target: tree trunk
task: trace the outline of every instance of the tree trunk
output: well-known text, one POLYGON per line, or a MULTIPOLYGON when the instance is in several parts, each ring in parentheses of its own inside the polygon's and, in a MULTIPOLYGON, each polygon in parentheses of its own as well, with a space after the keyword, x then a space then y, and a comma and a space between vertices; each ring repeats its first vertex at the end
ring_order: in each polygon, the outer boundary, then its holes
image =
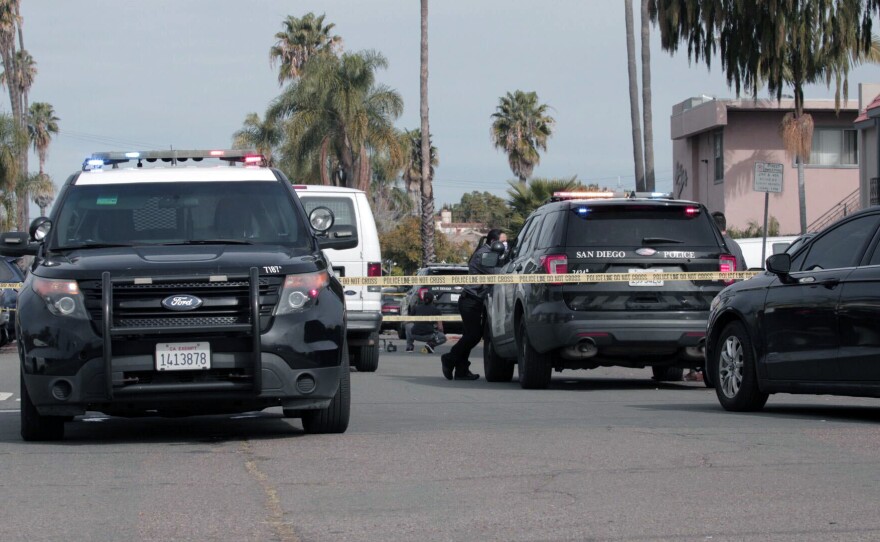
POLYGON ((321 184, 325 186, 331 186, 331 181, 329 172, 328 157, 329 140, 326 136, 321 144, 320 153, 320 161, 319 168, 321 180, 321 184))
POLYGON ((369 194, 370 184, 370 170, 371 172, 369 155, 365 145, 361 145, 361 147, 358 159, 357 178, 357 188, 369 194))
POLYGON ((632 0, 625 0, 626 43, 627 47, 629 90, 631 113, 632 135, 633 145, 633 154, 635 169, 635 186, 637 191, 645 191, 644 164, 642 144, 641 125, 639 116, 638 91, 638 82, 635 61, 634 26, 632 8, 632 0))
POLYGON ((645 186, 647 191, 655 191, 655 179, 653 145, 652 100, 650 57, 650 34, 648 4, 651 0, 641 0, 641 50, 642 72, 642 91, 644 140, 645 186))
POLYGON ((800 233, 803 234, 807 232, 806 209, 805 192, 804 161, 799 155, 797 158, 798 170, 798 188, 799 204, 800 226, 800 233))
POLYGON ((434 205, 432 183, 432 179, 430 175, 431 165, 428 94, 428 0, 421 0, 421 47, 420 70, 420 106, 421 128, 421 224, 422 252, 422 259, 423 265, 435 262, 434 232, 434 205))

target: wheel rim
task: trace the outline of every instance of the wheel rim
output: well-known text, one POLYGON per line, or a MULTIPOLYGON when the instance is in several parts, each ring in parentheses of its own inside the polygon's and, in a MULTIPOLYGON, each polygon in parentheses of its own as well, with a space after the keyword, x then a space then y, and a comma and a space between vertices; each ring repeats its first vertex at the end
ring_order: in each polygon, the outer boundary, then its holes
POLYGON ((733 335, 727 338, 720 353, 719 362, 719 376, 721 389, 725 396, 732 399, 736 397, 741 387, 743 376, 743 345, 737 336, 733 335))

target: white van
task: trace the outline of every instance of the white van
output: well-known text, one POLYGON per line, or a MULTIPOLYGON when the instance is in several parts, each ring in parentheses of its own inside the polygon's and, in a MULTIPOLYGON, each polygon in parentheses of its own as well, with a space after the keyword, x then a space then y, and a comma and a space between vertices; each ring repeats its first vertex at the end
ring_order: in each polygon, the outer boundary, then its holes
MULTIPOLYGON (((747 269, 764 269, 765 265, 762 259, 762 249, 763 237, 747 238, 733 239, 740 247, 746 262, 747 269)), ((766 250, 764 258, 768 258, 773 255, 785 252, 788 247, 798 236, 782 236, 780 237, 767 237, 766 242, 766 250)))
MULTIPOLYGON (((349 249, 328 249, 324 251, 336 275, 341 277, 362 276, 381 276, 381 250, 375 222, 367 195, 362 191, 351 188, 316 185, 293 185, 308 214, 313 209, 320 206, 327 207, 334 213, 335 219, 330 235, 355 235, 358 240, 357 246, 349 249)), ((378 336, 381 326, 381 286, 345 286, 348 346, 352 357, 352 365, 362 372, 373 372, 378 368, 379 348, 378 336)))

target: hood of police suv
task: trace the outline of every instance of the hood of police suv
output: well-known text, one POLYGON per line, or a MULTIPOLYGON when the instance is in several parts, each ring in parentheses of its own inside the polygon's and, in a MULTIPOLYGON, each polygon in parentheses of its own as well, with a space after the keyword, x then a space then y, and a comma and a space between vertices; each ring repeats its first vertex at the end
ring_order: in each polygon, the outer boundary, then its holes
POLYGON ((208 245, 169 245, 93 248, 51 252, 36 265, 35 274, 47 278, 59 278, 79 280, 100 278, 105 270, 116 276, 142 277, 181 274, 234 274, 247 273, 251 267, 256 266, 260 274, 291 274, 306 273, 329 268, 322 256, 300 248, 290 248, 274 245, 232 245, 212 244, 208 245))

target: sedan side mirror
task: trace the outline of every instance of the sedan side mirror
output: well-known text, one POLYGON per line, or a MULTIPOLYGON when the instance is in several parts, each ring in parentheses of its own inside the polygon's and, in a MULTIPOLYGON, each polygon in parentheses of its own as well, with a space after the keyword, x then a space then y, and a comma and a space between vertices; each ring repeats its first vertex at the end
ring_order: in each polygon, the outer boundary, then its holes
POLYGON ((775 254, 769 257, 766 262, 766 268, 770 272, 780 276, 786 276, 790 273, 791 267, 791 256, 787 253, 780 254, 775 254))

